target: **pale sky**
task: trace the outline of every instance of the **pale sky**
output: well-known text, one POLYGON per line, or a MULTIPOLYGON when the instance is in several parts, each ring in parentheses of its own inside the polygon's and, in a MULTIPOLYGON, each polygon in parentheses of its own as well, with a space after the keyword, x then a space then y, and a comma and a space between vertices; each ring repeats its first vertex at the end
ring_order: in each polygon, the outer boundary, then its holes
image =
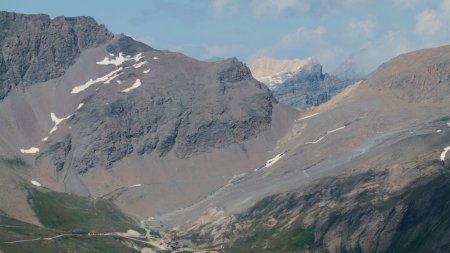
POLYGON ((331 71, 351 55, 362 67, 372 70, 388 59, 401 53, 420 48, 450 44, 450 30, 446 24, 450 24, 450 0, 215 0, 79 0, 75 1, 53 0, 15 0, 0 2, 0 10, 27 13, 45 13, 52 17, 85 15, 94 17, 98 22, 104 24, 114 33, 125 33, 156 48, 180 52, 199 59, 205 59, 215 56, 226 58, 235 56, 248 64, 257 55, 266 55, 279 59, 305 58, 311 56, 317 57, 324 66, 324 71, 331 71))

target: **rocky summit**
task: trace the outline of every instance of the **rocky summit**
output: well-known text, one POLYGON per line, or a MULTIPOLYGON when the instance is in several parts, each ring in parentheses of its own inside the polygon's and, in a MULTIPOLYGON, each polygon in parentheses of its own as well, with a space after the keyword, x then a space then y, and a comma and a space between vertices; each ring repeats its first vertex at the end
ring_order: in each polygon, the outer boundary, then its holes
POLYGON ((249 67, 235 58, 201 61, 179 53, 154 48, 123 34, 114 34, 90 17, 58 17, 0 12, 0 252, 220 252, 247 253, 328 252, 333 253, 356 252, 450 252, 450 199, 448 194, 450 177, 450 46, 425 49, 403 54, 382 65, 366 80, 355 82, 323 73, 321 64, 315 59, 284 61, 261 58, 249 67))
MULTIPOLYGON (((275 153, 282 152, 271 160, 261 169, 232 181, 228 187, 206 202, 185 211, 185 216, 197 208, 204 211, 197 220, 189 222, 177 230, 180 237, 194 236, 206 245, 224 245, 231 252, 446 252, 450 249, 449 232, 449 217, 450 198, 446 193, 449 181, 450 117, 448 109, 450 80, 449 72, 450 46, 421 50, 399 56, 380 67, 368 80, 351 86, 335 98, 298 118, 284 142, 275 153), (245 200, 254 199, 245 205, 245 200)), ((178 220, 175 213, 165 217, 167 222, 178 220)))
POLYGON ((302 60, 277 60, 264 56, 259 56, 249 65, 252 73, 256 79, 264 83, 273 91, 274 97, 282 103, 293 107, 302 108, 306 108, 319 105, 326 102, 359 79, 341 79, 336 76, 330 75, 322 72, 322 66, 316 58, 309 58, 302 60))
MULTIPOLYGON (((124 35, 114 35, 90 17, 60 18, 51 19, 45 15, 31 15, 1 12, 2 32, 2 87, 4 92, 0 104, 1 126, 0 149, 5 161, 19 161, 26 169, 20 173, 27 182, 27 176, 48 189, 88 197, 98 197, 114 195, 115 203, 125 210, 146 217, 185 206, 206 196, 220 184, 224 184, 234 175, 253 167, 269 155, 265 154, 293 121, 294 111, 278 104, 268 88, 253 78, 248 67, 234 58, 211 63, 195 60, 179 53, 158 50, 124 35), (138 189, 127 190, 130 185, 141 185, 138 189)), ((14 217, 34 222, 31 213, 25 211, 14 217)), ((8 205, 1 210, 9 213, 16 207, 8 205)), ((17 194, 26 194, 26 190, 17 189, 17 194)))
POLYGON ((63 75, 69 67, 75 63, 75 59, 80 55, 82 51, 90 47, 95 47, 105 43, 113 38, 113 34, 108 31, 103 25, 99 25, 92 17, 81 17, 71 18, 59 17, 52 19, 46 15, 27 15, 14 13, 10 13, 2 11, 0 14, 0 42, 1 46, 0 63, 0 99, 4 99, 13 87, 20 86, 27 86, 59 77, 63 75))

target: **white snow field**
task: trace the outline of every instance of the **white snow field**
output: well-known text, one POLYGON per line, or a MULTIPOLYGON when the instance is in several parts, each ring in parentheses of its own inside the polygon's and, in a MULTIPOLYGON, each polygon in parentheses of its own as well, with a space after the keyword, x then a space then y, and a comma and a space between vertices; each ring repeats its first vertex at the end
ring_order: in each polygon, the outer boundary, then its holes
POLYGON ((266 160, 266 163, 265 167, 267 168, 271 166, 281 159, 285 154, 287 152, 283 152, 277 155, 273 158, 268 160, 267 162, 266 160))
POLYGON ((31 184, 35 185, 36 186, 40 186, 38 187, 42 186, 39 182, 34 180, 30 180, 31 184))
POLYGON ((343 126, 329 131, 327 131, 327 135, 328 134, 335 132, 336 132, 345 128, 345 126, 343 126))
POLYGON ((34 154, 39 152, 39 148, 33 147, 32 147, 28 149, 20 149, 20 152, 24 154, 34 154))
POLYGON ((137 62, 141 60, 143 57, 141 52, 133 57, 128 56, 124 56, 123 53, 119 53, 119 55, 115 57, 111 58, 110 57, 106 57, 102 60, 96 63, 99 65, 113 65, 118 66, 123 64, 124 62, 132 60, 136 60, 134 61, 137 62))
POLYGON ((81 92, 85 90, 91 86, 92 85, 100 82, 104 82, 106 84, 108 83, 117 77, 120 76, 121 73, 117 73, 123 70, 123 68, 121 67, 101 77, 94 79, 96 80, 90 79, 85 83, 85 84, 77 86, 74 87, 71 92, 72 94, 76 94, 81 92))
POLYGON ((54 123, 55 124, 53 128, 50 130, 49 134, 51 134, 57 130, 58 129, 58 125, 63 121, 69 119, 72 115, 72 114, 64 118, 60 118, 56 117, 55 113, 51 113, 51 119, 54 123))
POLYGON ((140 62, 133 65, 133 66, 135 69, 139 68, 148 63, 147 61, 142 61, 144 62, 140 62))
POLYGON ((319 113, 315 113, 298 119, 295 121, 300 121, 306 119, 319 115, 319 113))
POLYGON ((441 152, 440 159, 441 161, 445 161, 446 153, 450 150, 450 146, 446 147, 442 153, 441 152))
POLYGON ((141 86, 142 83, 141 83, 140 79, 136 79, 135 83, 130 87, 126 89, 122 90, 122 92, 126 92, 125 93, 137 88, 140 86, 141 86))

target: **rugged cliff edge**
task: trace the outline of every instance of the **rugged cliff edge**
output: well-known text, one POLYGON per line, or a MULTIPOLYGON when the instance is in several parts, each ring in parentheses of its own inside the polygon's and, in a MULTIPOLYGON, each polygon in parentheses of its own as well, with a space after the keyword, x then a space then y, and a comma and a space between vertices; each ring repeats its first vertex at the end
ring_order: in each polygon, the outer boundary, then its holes
POLYGON ((336 76, 331 75, 322 72, 322 66, 316 58, 309 58, 302 60, 276 60, 262 56, 255 59, 250 65, 252 73, 256 79, 266 84, 273 91, 274 97, 282 103, 292 107, 305 108, 319 105, 326 102, 349 86, 359 80, 353 79, 341 79, 336 76))
POLYGON ((18 86, 27 86, 45 81, 62 76, 70 66, 74 64, 76 58, 80 55, 82 51, 90 47, 95 47, 105 43, 113 38, 113 34, 106 29, 104 25, 99 25, 92 17, 79 17, 73 18, 57 17, 52 19, 47 15, 40 14, 32 15, 13 13, 1 11, 0 14, 0 43, 1 47, 0 60, 0 99, 6 97, 12 88, 18 86))
MULTIPOLYGON (((278 104, 267 87, 253 78, 248 67, 234 58, 212 63, 195 60, 179 53, 157 50, 125 35, 114 35, 90 17, 58 17, 52 19, 46 15, 32 15, 1 12, 0 17, 0 82, 0 157, 6 161, 18 161, 23 168, 17 176, 19 181, 10 182, 12 187, 22 183, 20 177, 30 185, 31 179, 52 190, 93 197, 112 196, 122 210, 141 216, 148 216, 189 205, 214 191, 235 175, 251 169, 268 157, 267 153, 295 119, 296 112, 278 104), (141 185, 134 188, 130 185, 141 185)), ((7 196, 0 196, 4 203, 0 208, 9 214, 19 204, 7 196)), ((14 166, 5 166, 2 162, 0 172, 8 178, 12 178, 14 166)), ((16 218, 25 218, 29 221, 33 215, 20 213, 16 218)), ((17 186, 15 194, 22 196, 26 193, 17 186)), ((20 197, 22 207, 26 206, 25 199, 20 197)))
MULTIPOLYGON (((207 209, 198 218, 177 228, 175 236, 192 239, 205 247, 223 248, 227 252, 425 252, 448 252, 450 248, 450 198, 448 194, 449 186, 450 115, 448 109, 450 105, 450 45, 437 48, 425 49, 398 56, 382 66, 367 80, 349 87, 345 92, 297 120, 285 144, 277 150, 286 150, 268 162, 268 166, 230 182, 229 187, 196 208, 207 209)), ((168 216, 164 221, 176 220, 176 216, 168 216)))

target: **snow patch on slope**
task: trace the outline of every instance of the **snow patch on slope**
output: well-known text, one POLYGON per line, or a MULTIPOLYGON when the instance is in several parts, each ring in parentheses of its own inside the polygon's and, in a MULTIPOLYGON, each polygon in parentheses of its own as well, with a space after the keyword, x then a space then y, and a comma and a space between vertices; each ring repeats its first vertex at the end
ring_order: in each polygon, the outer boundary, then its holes
POLYGON ((450 150, 450 146, 446 147, 442 153, 441 152, 440 159, 441 161, 445 161, 446 153, 450 150))
POLYGON ((32 184, 39 187, 42 186, 39 182, 34 180, 30 180, 31 184, 32 184))
POLYGON ((57 130, 58 129, 58 125, 63 121, 68 119, 73 115, 70 115, 64 118, 60 118, 56 117, 55 113, 51 113, 51 119, 54 123, 55 124, 53 128, 50 130, 49 134, 51 134, 57 130))
POLYGON ((134 61, 137 62, 141 60, 143 57, 141 52, 133 57, 126 55, 128 56, 124 56, 123 53, 119 53, 119 55, 115 57, 109 58, 111 57, 106 57, 102 60, 97 62, 98 65, 112 65, 119 66, 123 64, 124 62, 132 60, 136 60, 134 61))
POLYGON ((306 119, 319 115, 319 113, 316 113, 306 116, 303 117, 296 120, 296 121, 300 121, 306 119))
POLYGON ((266 160, 266 164, 265 166, 266 168, 270 167, 277 162, 284 156, 286 152, 283 152, 279 154, 273 158, 268 160, 267 162, 266 160))
POLYGON ((122 92, 126 92, 125 93, 137 88, 140 86, 141 86, 142 83, 141 83, 140 79, 136 79, 135 83, 130 87, 126 89, 122 90, 122 92))
POLYGON ((307 144, 315 144, 321 141, 325 138, 326 135, 324 136, 319 137, 316 141, 308 142, 304 143, 307 144))
POLYGON ((283 152, 268 160, 266 162, 264 166, 256 168, 257 169, 254 169, 255 172, 265 168, 269 168, 270 167, 281 159, 286 153, 286 151, 283 152))
POLYGON ((133 66, 135 69, 139 68, 148 63, 147 61, 142 61, 144 62, 140 62, 133 65, 133 66))
POLYGON ((39 148, 33 147, 32 147, 28 149, 20 149, 20 152, 24 154, 34 154, 39 152, 39 148))
POLYGON ((311 142, 307 142, 304 144, 315 144, 323 140, 326 136, 330 134, 341 130, 345 128, 347 126, 343 126, 332 130, 326 131, 328 132, 324 135, 320 137, 316 140, 311 142))
POLYGON ((344 126, 331 130, 327 131, 327 135, 328 134, 335 132, 336 132, 345 128, 345 126, 344 126))
POLYGON ((78 93, 85 90, 91 86, 92 85, 101 82, 108 83, 114 79, 114 78, 118 77, 121 73, 117 73, 123 70, 123 68, 121 67, 105 75, 94 80, 93 79, 89 79, 86 83, 82 85, 76 86, 72 89, 71 93, 74 94, 78 93))
POLYGON ((148 69, 143 71, 142 73, 146 74, 150 72, 151 69, 150 68, 148 69))

